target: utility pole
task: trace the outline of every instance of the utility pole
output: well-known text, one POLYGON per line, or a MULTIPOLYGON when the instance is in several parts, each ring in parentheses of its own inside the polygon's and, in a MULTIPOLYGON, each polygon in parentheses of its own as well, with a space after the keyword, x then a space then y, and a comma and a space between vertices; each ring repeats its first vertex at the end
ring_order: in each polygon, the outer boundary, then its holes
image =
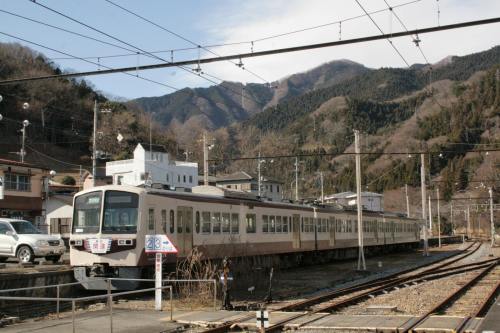
POLYGON ((208 174, 208 147, 207 143, 206 132, 204 132, 203 135, 203 146, 204 164, 204 185, 207 186, 209 185, 208 174))
POLYGON ((431 199, 431 195, 428 196, 429 210, 429 223, 430 235, 433 235, 433 231, 432 214, 432 210, 431 199))
POLYGON ((298 161, 298 157, 295 157, 295 200, 298 201, 299 199, 298 182, 298 175, 299 171, 298 166, 299 165, 298 161))
POLYGON ((439 191, 439 187, 436 188, 437 196, 437 213, 438 231, 438 246, 441 247, 441 228, 440 211, 440 204, 439 191))
POLYGON ((467 236, 469 240, 471 238, 470 221, 470 205, 467 206, 467 212, 466 210, 467 216, 467 236))
POLYGON ((364 239, 363 230, 362 212, 361 185, 361 158, 360 154, 359 131, 354 129, 355 139, 355 151, 356 173, 356 180, 357 200, 358 234, 358 245, 359 249, 358 258, 358 270, 366 270, 366 264, 364 254, 364 246, 363 237, 364 239))
POLYGON ((152 162, 153 158, 152 140, 152 121, 153 113, 150 113, 150 117, 149 132, 149 137, 150 155, 150 159, 152 162))
POLYGON ((410 218, 410 210, 409 203, 408 190, 408 186, 409 185, 405 184, 405 192, 406 200, 407 214, 407 218, 410 218))
MULTIPOLYGON (((488 193, 489 191, 490 210, 490 215, 491 233, 491 248, 493 248, 495 240, 494 241, 495 232, 494 219, 493 200, 493 194, 492 187, 490 187, 488 193)), ((497 73, 498 75, 498 71, 497 69, 497 73)))
POLYGON ((97 117, 98 109, 97 100, 95 100, 94 103, 94 107, 93 128, 93 144, 92 165, 92 187, 95 187, 96 171, 96 158, 97 160, 96 145, 97 125, 97 117))
POLYGON ((423 226, 424 248, 423 255, 428 256, 429 254, 428 249, 427 228, 427 223, 426 218, 427 220, 426 211, 426 191, 425 170, 425 156, 422 152, 421 155, 421 184, 422 206, 422 214, 423 226))
POLYGON ((454 222, 453 217, 454 219, 453 212, 453 200, 451 200, 450 203, 450 220, 452 235, 456 234, 455 233, 454 222))
POLYGON ((324 182, 323 173, 324 172, 320 171, 320 179, 321 195, 321 203, 324 203, 324 182))
POLYGON ((258 196, 261 197, 261 154, 259 150, 258 157, 258 163, 257 167, 258 171, 258 196))

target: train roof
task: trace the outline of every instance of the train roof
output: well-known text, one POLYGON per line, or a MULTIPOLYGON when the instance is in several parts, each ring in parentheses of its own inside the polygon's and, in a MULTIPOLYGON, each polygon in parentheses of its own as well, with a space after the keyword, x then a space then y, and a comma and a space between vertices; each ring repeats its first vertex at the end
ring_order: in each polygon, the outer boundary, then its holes
MULTIPOLYGON (((276 208, 307 211, 314 212, 312 211, 327 213, 344 213, 355 214, 357 210, 347 209, 344 207, 336 205, 309 205, 292 202, 283 202, 263 200, 257 196, 252 194, 239 191, 233 191, 226 189, 213 186, 205 186, 205 185, 193 187, 192 192, 181 192, 169 190, 140 187, 136 187, 127 185, 104 185, 85 190, 77 193, 76 195, 80 195, 98 190, 112 190, 133 192, 138 194, 143 193, 154 195, 176 198, 191 201, 203 202, 220 203, 239 204, 243 203, 249 206, 276 208)), ((408 218, 403 214, 392 212, 379 212, 363 210, 363 214, 367 216, 394 217, 417 221, 418 219, 412 218, 408 218)))

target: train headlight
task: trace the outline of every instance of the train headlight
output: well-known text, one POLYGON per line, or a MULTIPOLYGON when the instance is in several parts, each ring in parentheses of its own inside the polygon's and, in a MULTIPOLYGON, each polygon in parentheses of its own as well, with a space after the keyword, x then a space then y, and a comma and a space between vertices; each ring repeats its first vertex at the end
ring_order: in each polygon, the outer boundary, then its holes
POLYGON ((131 239, 119 239, 118 242, 118 246, 129 246, 133 245, 133 240, 131 239))

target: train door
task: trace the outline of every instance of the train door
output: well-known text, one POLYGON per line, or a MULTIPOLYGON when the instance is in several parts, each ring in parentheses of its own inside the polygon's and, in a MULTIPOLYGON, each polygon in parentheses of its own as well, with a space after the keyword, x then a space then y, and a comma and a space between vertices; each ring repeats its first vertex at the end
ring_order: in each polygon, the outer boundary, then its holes
POLYGON ((178 206, 177 209, 177 230, 178 250, 180 256, 187 256, 191 252, 193 244, 193 207, 188 207, 178 206))
POLYGON ((329 245, 333 247, 334 245, 335 247, 335 236, 336 238, 335 229, 336 229, 335 218, 333 217, 329 217, 329 245))
POLYGON ((293 243, 293 247, 294 249, 298 249, 301 247, 300 232, 300 215, 296 214, 294 214, 292 218, 292 225, 293 243))

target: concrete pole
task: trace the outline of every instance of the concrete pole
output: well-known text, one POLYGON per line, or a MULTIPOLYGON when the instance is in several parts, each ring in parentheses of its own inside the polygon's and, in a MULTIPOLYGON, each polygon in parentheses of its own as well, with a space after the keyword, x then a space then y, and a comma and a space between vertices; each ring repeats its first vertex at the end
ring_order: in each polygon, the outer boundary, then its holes
POLYGON ((299 173, 298 164, 298 157, 296 157, 295 160, 295 200, 298 201, 299 199, 298 182, 298 171, 299 173))
POLYGON ((149 132, 149 137, 150 155, 150 159, 152 162, 153 158, 152 140, 152 121, 153 113, 150 113, 150 117, 149 132))
POLYGON ((320 174, 320 178, 321 194, 321 203, 324 203, 324 182, 323 173, 321 170, 320 174))
POLYGON ((405 194, 406 198, 407 214, 407 218, 410 218, 410 210, 409 203, 408 190, 408 186, 409 185, 405 184, 405 194))
MULTIPOLYGON (((494 218, 493 199, 493 194, 492 189, 490 186, 488 193, 489 191, 490 210, 490 216, 491 234, 491 248, 493 248, 494 244, 495 229, 494 222, 494 218)), ((497 69, 497 73, 498 75, 498 71, 497 69)))
POLYGON ((470 240, 471 236, 470 223, 470 204, 469 206, 468 204, 466 213, 467 215, 467 236, 470 240))
POLYGON ((258 167, 257 165, 258 171, 258 196, 261 197, 261 154, 259 150, 258 157, 258 167))
POLYGON ((421 153, 421 179, 422 213, 423 228, 424 246, 423 256, 428 256, 429 254, 428 249, 427 228, 427 224, 426 201, 426 192, 425 169, 425 157, 424 153, 421 153))
POLYGON ((429 225, 430 235, 433 235, 433 228, 432 213, 431 196, 431 195, 428 196, 429 214, 429 225))
POLYGON ((207 143, 206 132, 204 132, 203 135, 203 147, 204 165, 204 185, 207 186, 209 185, 208 174, 208 147, 207 143))
POLYGON ((366 264, 364 254, 364 242, 362 214, 362 209, 361 186, 361 167, 359 135, 359 131, 354 129, 355 139, 355 149, 356 175, 357 205, 358 231, 358 245, 359 249, 358 258, 358 270, 366 270, 366 264))
POLYGON ((439 193, 439 189, 437 186, 436 190, 437 194, 437 213, 438 231, 438 246, 441 247, 441 228, 440 211, 440 202, 439 193))
POLYGON ((94 107, 93 128, 93 144, 92 165, 92 187, 95 187, 96 171, 96 158, 97 160, 96 145, 97 125, 97 119, 98 109, 97 100, 95 100, 94 103, 94 107))
POLYGON ((453 216, 453 202, 451 199, 450 204, 450 219, 452 235, 456 234, 455 233, 454 223, 453 216))
POLYGON ((26 130, 26 126, 23 122, 22 135, 22 141, 21 154, 20 152, 21 158, 21 162, 24 163, 24 158, 26 154, 25 150, 25 146, 26 130))

